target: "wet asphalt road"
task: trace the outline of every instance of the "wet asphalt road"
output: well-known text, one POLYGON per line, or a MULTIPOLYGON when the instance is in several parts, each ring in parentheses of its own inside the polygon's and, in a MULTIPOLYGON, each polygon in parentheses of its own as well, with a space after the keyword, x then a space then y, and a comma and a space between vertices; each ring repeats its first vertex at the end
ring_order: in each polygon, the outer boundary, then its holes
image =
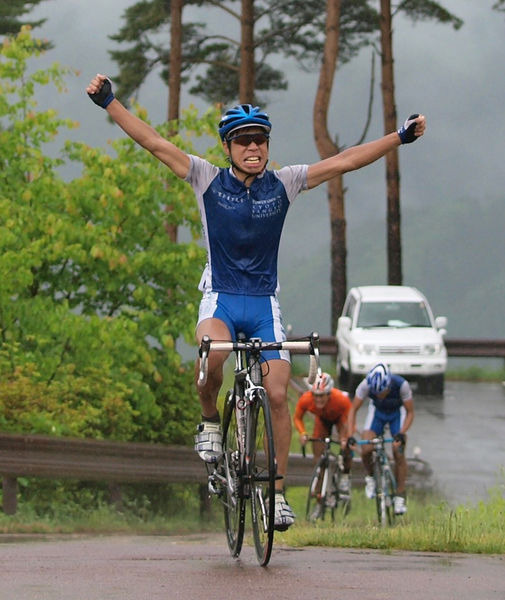
POLYGON ((440 488, 451 503, 470 502, 487 498, 489 489, 497 486, 505 493, 505 445, 503 441, 505 434, 505 388, 501 383, 483 384, 456 382, 447 382, 444 397, 425 397, 414 394, 415 408, 415 419, 409 434, 407 454, 411 456, 416 445, 421 449, 421 457, 430 464, 440 488))
POLYGON ((291 600, 304 597, 314 600, 388 600, 398 597, 413 600, 503 600, 505 596, 505 557, 499 556, 392 552, 312 548, 296 549, 275 547, 269 568, 262 568, 257 565, 252 547, 244 548, 240 560, 232 560, 227 551, 224 535, 187 538, 128 536, 80 539, 0 543, 0 599, 5 600, 209 600, 291 600))

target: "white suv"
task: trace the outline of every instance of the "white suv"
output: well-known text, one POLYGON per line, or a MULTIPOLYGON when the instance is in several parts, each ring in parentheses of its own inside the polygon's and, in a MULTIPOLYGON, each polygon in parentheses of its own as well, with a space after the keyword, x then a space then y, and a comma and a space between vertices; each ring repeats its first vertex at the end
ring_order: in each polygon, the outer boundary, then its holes
POLYGON ((389 365, 393 373, 401 375, 411 382, 418 382, 418 392, 430 394, 442 394, 444 387, 444 375, 447 364, 447 354, 443 339, 446 333, 447 317, 434 318, 427 300, 416 288, 404 286, 363 286, 350 289, 345 302, 342 315, 338 321, 336 336, 338 349, 337 356, 337 373, 340 385, 346 386, 352 395, 359 382, 375 364, 382 362, 389 365))

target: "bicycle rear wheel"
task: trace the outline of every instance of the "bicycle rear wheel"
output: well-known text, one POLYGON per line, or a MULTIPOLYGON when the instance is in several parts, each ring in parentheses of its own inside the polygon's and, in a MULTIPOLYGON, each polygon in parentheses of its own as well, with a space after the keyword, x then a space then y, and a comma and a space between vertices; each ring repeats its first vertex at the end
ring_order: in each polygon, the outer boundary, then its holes
POLYGON ((223 474, 224 481, 222 499, 224 506, 224 519, 228 546, 233 557, 238 557, 241 551, 245 526, 245 504, 243 492, 243 481, 241 469, 241 460, 238 436, 236 405, 233 392, 229 392, 226 399, 223 420, 223 474))
POLYGON ((318 519, 324 520, 325 512, 325 504, 321 496, 321 490, 324 474, 326 470, 326 465, 323 458, 321 458, 315 467, 309 484, 307 496, 306 509, 306 520, 314 522, 318 519))
POLYGON ((268 398, 264 390, 257 390, 254 402, 251 407, 249 436, 250 444, 250 458, 249 467, 251 490, 251 516, 254 541, 257 558, 261 566, 268 564, 272 550, 274 534, 275 497, 276 463, 271 415, 268 398))

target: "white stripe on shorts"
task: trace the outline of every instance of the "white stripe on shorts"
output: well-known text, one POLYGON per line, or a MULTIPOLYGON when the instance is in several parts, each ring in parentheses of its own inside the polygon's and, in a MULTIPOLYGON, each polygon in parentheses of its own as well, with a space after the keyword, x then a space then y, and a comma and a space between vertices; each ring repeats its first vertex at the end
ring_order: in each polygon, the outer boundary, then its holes
MULTIPOLYGON (((278 299, 276 296, 271 296, 270 299, 273 318, 274 328, 274 335, 275 341, 285 341, 286 337, 284 329, 282 325, 282 316, 278 299)), ((289 351, 285 350, 280 350, 280 359, 290 362, 290 356, 289 351)))

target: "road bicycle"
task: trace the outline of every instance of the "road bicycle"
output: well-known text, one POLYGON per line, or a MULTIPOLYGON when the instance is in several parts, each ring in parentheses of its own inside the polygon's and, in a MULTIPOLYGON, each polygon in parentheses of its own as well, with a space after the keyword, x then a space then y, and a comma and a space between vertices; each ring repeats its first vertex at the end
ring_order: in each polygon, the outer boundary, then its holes
POLYGON ((378 521, 380 526, 394 525, 395 521, 394 502, 394 498, 397 490, 396 481, 390 459, 386 449, 386 444, 395 442, 393 438, 386 438, 381 435, 369 440, 360 440, 356 442, 359 445, 373 445, 373 475, 375 482, 375 497, 378 521))
POLYGON ((275 505, 275 480, 282 478, 277 473, 277 468, 270 406, 266 391, 262 384, 262 370, 260 360, 262 353, 268 350, 287 350, 293 353, 310 354, 309 379, 313 382, 321 372, 319 364, 319 334, 313 333, 306 338, 281 342, 265 342, 258 338, 246 340, 244 335, 237 336, 237 341, 215 341, 204 335, 200 347, 200 367, 198 383, 201 387, 207 380, 208 354, 214 351, 233 352, 235 356, 234 385, 225 398, 222 423, 223 437, 223 455, 216 465, 207 465, 209 493, 216 495, 223 503, 225 527, 228 546, 233 557, 238 557, 242 549, 245 527, 246 502, 250 504, 252 529, 256 556, 260 565, 265 566, 269 562, 273 546, 275 505))
MULTIPOLYGON (((328 437, 322 438, 309 438, 308 441, 324 443, 324 449, 315 467, 309 484, 306 507, 306 517, 308 521, 324 520, 325 516, 329 511, 333 522, 337 511, 344 517, 349 513, 351 506, 351 490, 345 493, 340 491, 340 482, 343 471, 343 457, 340 453, 336 455, 331 448, 333 444, 340 447, 341 443, 328 437)), ((302 446, 302 452, 305 457, 305 446, 302 446)))

